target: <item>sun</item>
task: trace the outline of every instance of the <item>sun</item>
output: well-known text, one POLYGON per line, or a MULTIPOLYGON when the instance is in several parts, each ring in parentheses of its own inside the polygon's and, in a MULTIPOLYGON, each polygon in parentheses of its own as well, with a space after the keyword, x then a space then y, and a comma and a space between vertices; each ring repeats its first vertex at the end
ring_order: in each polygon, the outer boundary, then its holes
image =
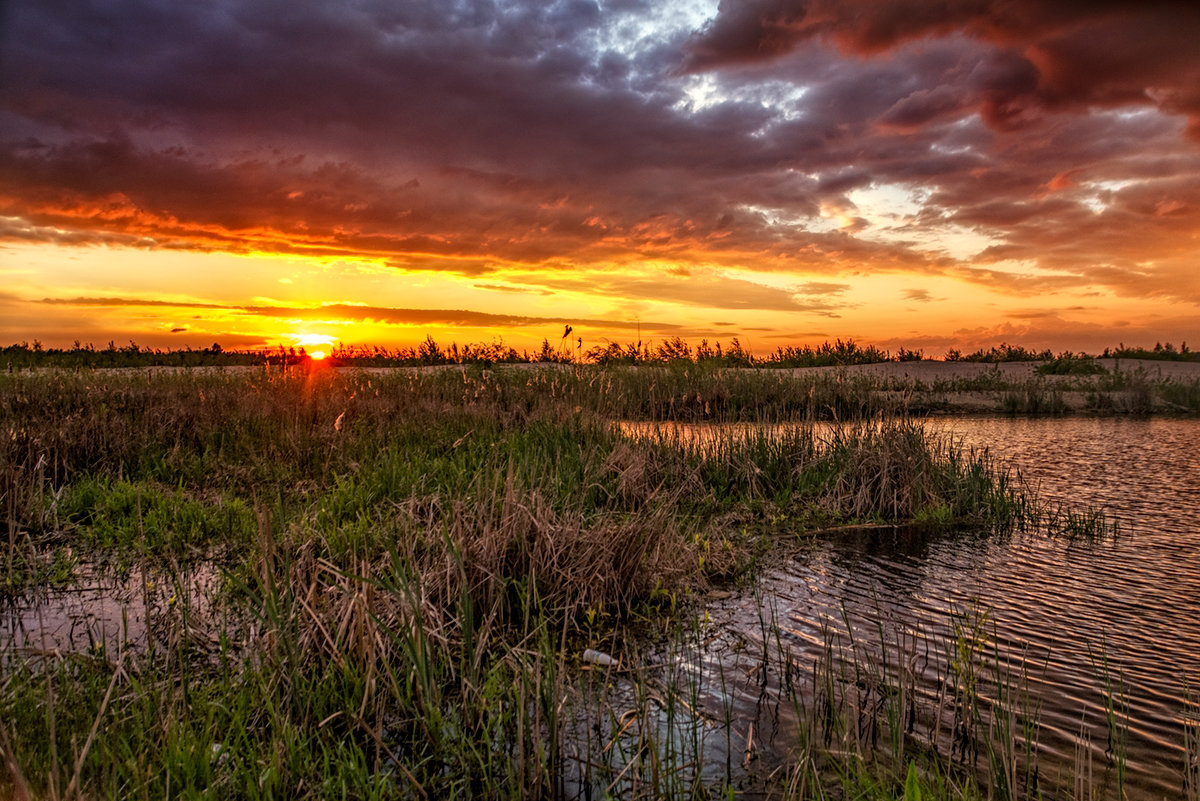
POLYGON ((295 346, 305 349, 306 354, 310 361, 322 361, 329 358, 336 342, 335 337, 328 335, 309 332, 289 334, 295 346))

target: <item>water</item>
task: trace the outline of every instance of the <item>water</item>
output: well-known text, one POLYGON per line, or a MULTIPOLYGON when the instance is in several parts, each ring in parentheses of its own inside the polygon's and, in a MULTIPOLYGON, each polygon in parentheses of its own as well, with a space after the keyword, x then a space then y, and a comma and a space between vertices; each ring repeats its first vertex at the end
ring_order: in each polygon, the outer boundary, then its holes
POLYGON ((212 619, 215 614, 211 604, 221 585, 221 574, 212 562, 169 568, 144 563, 122 571, 89 564, 81 565, 77 579, 67 588, 35 590, 0 610, 0 660, 99 651, 114 657, 128 646, 141 651, 159 641, 187 636, 192 645, 216 646, 216 632, 222 630, 212 619))
MULTIPOLYGON (((926 644, 950 641, 954 629, 975 623, 986 640, 984 659, 996 656, 1011 674, 1027 682, 1040 727, 1037 746, 1042 782, 1062 781, 1081 760, 1092 758, 1101 792, 1116 794, 1105 706, 1128 720, 1125 790, 1131 798, 1181 798, 1188 691, 1200 686, 1200 420, 1034 419, 950 419, 929 424, 931 431, 990 454, 1015 469, 1048 500, 1103 509, 1121 525, 1119 539, 1085 543, 1035 536, 992 538, 962 534, 937 536, 901 529, 864 529, 849 535, 825 538, 765 575, 755 591, 711 606, 720 635, 704 661, 711 689, 722 675, 745 675, 772 649, 803 666, 821 657, 833 639, 838 649, 855 649, 860 663, 882 658, 881 638, 892 661, 908 647, 917 693, 931 707, 945 694, 947 654, 926 644)), ((764 682, 750 682, 742 692, 710 691, 710 703, 732 705, 736 717, 782 733, 775 745, 787 746, 788 714, 763 715, 764 682)), ((916 726, 932 731, 933 719, 916 726)))
POLYGON ((946 423, 944 429, 967 444, 987 447, 1012 462, 1044 497, 1067 504, 1100 507, 1121 524, 1122 536, 1116 541, 1081 548, 1044 540, 1024 541, 1008 560, 992 561, 985 570, 970 576, 982 602, 994 608, 998 628, 1013 638, 1052 650, 1051 665, 1063 672, 1051 687, 1069 695, 1083 686, 1081 645, 1103 645, 1110 664, 1129 688, 1131 769, 1149 779, 1163 779, 1166 765, 1181 760, 1182 729, 1187 687, 1200 688, 1200 422, 1193 420, 1130 420, 1108 419, 1031 420, 1003 419, 946 423))

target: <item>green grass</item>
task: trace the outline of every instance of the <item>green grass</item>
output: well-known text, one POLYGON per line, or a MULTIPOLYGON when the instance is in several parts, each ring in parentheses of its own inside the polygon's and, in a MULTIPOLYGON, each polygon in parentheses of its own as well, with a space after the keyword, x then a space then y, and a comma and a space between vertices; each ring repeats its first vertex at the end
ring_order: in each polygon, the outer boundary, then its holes
POLYGON ((1178 412, 1193 413, 1200 411, 1200 380, 1189 381, 1161 382, 1158 388, 1158 394, 1165 405, 1170 409, 1178 412))
POLYGON ((1087 356, 1077 356, 1067 354, 1041 364, 1036 370, 1039 375, 1061 375, 1079 376, 1102 375, 1107 374, 1108 370, 1096 362, 1094 358, 1087 356))
POLYGON ((148 555, 196 556, 206 554, 208 546, 217 543, 228 545, 246 541, 254 531, 254 515, 247 503, 239 498, 216 497, 211 503, 191 497, 178 488, 168 488, 149 482, 114 481, 89 477, 68 485, 56 500, 55 514, 63 528, 63 536, 82 548, 148 555))
POLYGON ((1001 396, 1001 409, 1008 414, 1037 415, 1050 414, 1055 415, 1064 413, 1067 409, 1061 391, 1038 384, 1031 383, 1022 390, 1004 392, 1001 396))

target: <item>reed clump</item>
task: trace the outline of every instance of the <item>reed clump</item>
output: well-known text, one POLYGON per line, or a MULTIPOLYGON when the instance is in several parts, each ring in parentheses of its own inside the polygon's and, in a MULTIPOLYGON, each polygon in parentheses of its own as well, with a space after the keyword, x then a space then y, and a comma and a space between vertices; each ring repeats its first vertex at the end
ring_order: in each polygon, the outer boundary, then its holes
POLYGON ((1059 415, 1069 410, 1060 390, 1049 388, 1039 382, 1027 384, 1023 389, 1005 391, 1001 396, 1001 408, 1006 414, 1038 415, 1048 414, 1059 415))
POLYGON ((931 443, 920 426, 908 421, 877 426, 836 428, 818 469, 829 475, 827 489, 821 500, 826 507, 854 518, 874 520, 906 520, 938 514, 961 521, 964 516, 974 514, 989 518, 998 509, 994 502, 1007 500, 988 465, 978 462, 983 469, 976 469, 949 445, 931 443))

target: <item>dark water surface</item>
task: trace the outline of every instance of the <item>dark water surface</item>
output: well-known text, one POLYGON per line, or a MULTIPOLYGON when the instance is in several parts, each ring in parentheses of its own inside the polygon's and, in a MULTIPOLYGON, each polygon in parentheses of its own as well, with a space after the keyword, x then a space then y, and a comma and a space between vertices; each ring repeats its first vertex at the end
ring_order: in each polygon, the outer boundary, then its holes
POLYGON ((35 590, 0 608, 0 664, 11 658, 22 658, 91 651, 102 647, 112 659, 126 646, 144 651, 156 638, 185 630, 194 640, 215 641, 220 628, 210 605, 221 584, 221 573, 210 561, 171 569, 144 564, 125 570, 85 563, 80 565, 75 581, 68 587, 35 590))
POLYGON ((1104 647, 1110 665, 1126 686, 1130 720, 1129 763, 1133 773, 1144 775, 1150 785, 1180 791, 1171 768, 1182 770, 1182 734, 1188 689, 1200 689, 1200 420, 1166 420, 1074 419, 955 420, 937 426, 969 446, 982 447, 1012 464, 1043 497, 1068 505, 1100 507, 1121 525, 1118 541, 1080 547, 1047 540, 1024 541, 1008 558, 989 562, 972 583, 981 601, 993 609, 998 628, 1017 643, 1049 648, 1054 674, 1045 713, 1048 725, 1067 728, 1069 709, 1054 709, 1054 690, 1068 698, 1088 688, 1086 645, 1104 647))
MULTIPOLYGON (((860 663, 886 651, 893 662, 906 651, 918 692, 933 707, 944 688, 947 658, 937 643, 951 642, 955 625, 986 634, 986 656, 1030 688, 1026 710, 1036 710, 1038 760, 1047 791, 1057 780, 1060 790, 1089 759, 1097 776, 1091 783, 1102 795, 1116 797, 1116 767, 1111 752, 1105 707, 1127 722, 1125 792, 1131 798, 1183 798, 1184 726, 1188 724, 1188 695, 1200 687, 1200 421, 1169 419, 966 419, 930 421, 927 430, 988 454, 1017 471, 1048 501, 1100 508, 1120 524, 1119 538, 1079 543, 1032 534, 1003 537, 928 535, 893 529, 874 529, 823 539, 766 575, 754 593, 712 604, 710 612, 726 638, 743 637, 760 649, 764 622, 775 624, 782 649, 801 662, 819 659, 833 637, 842 649, 852 640, 860 663)), ((720 700, 761 726, 787 730, 786 719, 762 717, 762 691, 753 686, 720 700)), ((705 658, 707 671, 736 672, 745 660, 727 653, 705 658)))

